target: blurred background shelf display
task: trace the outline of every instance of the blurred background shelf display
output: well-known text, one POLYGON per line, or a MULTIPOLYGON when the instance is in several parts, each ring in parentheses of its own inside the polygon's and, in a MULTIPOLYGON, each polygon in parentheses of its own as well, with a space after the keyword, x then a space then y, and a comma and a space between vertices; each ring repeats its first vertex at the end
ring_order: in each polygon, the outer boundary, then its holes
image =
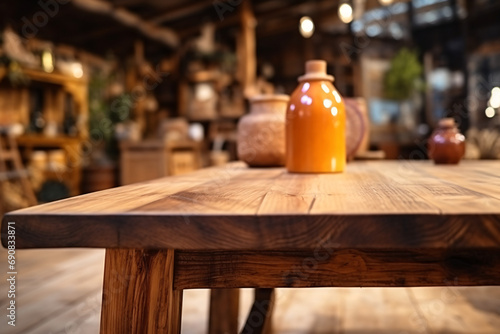
POLYGON ((82 73, 78 72, 74 75, 70 75, 60 72, 47 72, 42 69, 24 68, 16 63, 10 63, 9 68, 3 67, 3 77, 0 72, 0 125, 16 125, 23 133, 17 137, 17 142, 26 166, 31 167, 31 159, 33 152, 42 150, 50 155, 56 150, 60 150, 60 168, 56 171, 48 165, 43 168, 44 176, 35 190, 39 192, 44 182, 50 180, 59 182, 61 187, 66 189, 64 194, 73 196, 80 194, 82 147, 88 136, 88 127, 86 123, 88 118, 88 105, 87 82, 82 73))
MULTIPOLYGON (((238 123, 249 111, 251 98, 267 94, 293 94, 307 60, 323 59, 346 106, 347 174, 357 160, 428 160, 428 141, 442 118, 453 118, 461 133, 465 135, 465 159, 500 159, 500 0, 49 0, 0 1, 0 135, 8 134, 18 153, 16 165, 7 158, 8 146, 0 139, 0 214, 15 209, 119 186, 188 173, 204 167, 217 166, 215 178, 222 180, 235 176, 227 163, 238 159, 238 123)), ((446 290, 406 290, 376 290, 352 295, 347 288, 332 292, 343 298, 325 298, 312 301, 309 289, 301 293, 291 288, 279 302, 276 333, 344 332, 349 333, 500 333, 500 290, 489 287, 481 292, 447 286, 447 302, 436 304, 446 290), (408 305, 402 314, 399 305, 402 299, 408 305), (303 307, 312 304, 306 319, 303 307)), ((45 263, 27 252, 20 262, 34 273, 43 266, 56 263, 59 268, 43 275, 57 277, 56 281, 44 280, 51 293, 41 296, 39 288, 29 291, 34 281, 22 280, 18 326, 10 332, 0 325, 0 333, 59 333, 66 332, 97 333, 102 295, 101 278, 102 256, 64 253, 44 253, 45 263), (43 312, 48 300, 61 313, 55 318, 43 312), (97 261, 95 271, 80 270, 97 261), (62 276, 76 284, 59 284, 62 276), (86 282, 90 275, 100 281, 86 282), (78 322, 61 321, 69 316, 78 322), (80 289, 78 296, 69 294, 80 289)), ((185 305, 185 331, 205 332, 209 292, 200 289, 192 305, 185 305)), ((269 147, 279 142, 265 132, 273 127, 260 126, 247 141, 269 147)), ((304 204, 285 188, 270 190, 277 205, 283 201, 304 204)), ((467 201, 470 190, 457 188, 443 195, 443 201, 467 201)), ((193 201, 178 201, 189 214, 193 201)), ((442 189, 429 189, 429 196, 438 196, 442 189)), ((380 198, 374 186, 363 189, 380 198)), ((279 180, 295 179, 294 174, 279 180)))

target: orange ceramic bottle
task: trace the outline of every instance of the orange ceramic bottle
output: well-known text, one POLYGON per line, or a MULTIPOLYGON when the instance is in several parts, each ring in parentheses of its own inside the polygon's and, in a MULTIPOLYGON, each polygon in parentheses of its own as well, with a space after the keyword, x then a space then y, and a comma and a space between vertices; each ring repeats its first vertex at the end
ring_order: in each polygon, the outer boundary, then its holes
POLYGON ((344 101, 333 85, 333 77, 326 74, 326 62, 321 60, 313 60, 306 63, 306 74, 299 78, 299 85, 292 94, 286 115, 286 167, 289 172, 317 173, 340 172, 344 170, 346 162, 346 150, 345 127, 346 119, 344 101))

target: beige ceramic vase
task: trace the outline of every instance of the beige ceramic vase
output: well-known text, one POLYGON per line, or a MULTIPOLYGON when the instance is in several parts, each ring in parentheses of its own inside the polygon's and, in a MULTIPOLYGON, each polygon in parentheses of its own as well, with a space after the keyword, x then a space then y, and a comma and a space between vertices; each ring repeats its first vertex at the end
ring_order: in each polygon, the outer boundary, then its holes
POLYGON ((250 113, 242 117, 238 124, 237 150, 239 159, 245 162, 250 166, 259 167, 284 166, 285 162, 285 118, 287 106, 289 99, 289 95, 259 95, 250 99, 250 113))

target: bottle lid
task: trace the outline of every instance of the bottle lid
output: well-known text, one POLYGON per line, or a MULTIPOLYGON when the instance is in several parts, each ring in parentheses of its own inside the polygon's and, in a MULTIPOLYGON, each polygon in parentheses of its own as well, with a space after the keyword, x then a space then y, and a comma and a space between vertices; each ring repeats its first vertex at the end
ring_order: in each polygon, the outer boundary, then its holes
POLYGON ((297 79, 300 83, 302 81, 313 80, 323 80, 334 81, 334 77, 327 74, 327 62, 323 60, 310 60, 306 62, 305 69, 305 74, 297 79))
POLYGON ((440 120, 439 121, 438 126, 442 128, 451 128, 456 126, 454 118, 444 118, 440 120))

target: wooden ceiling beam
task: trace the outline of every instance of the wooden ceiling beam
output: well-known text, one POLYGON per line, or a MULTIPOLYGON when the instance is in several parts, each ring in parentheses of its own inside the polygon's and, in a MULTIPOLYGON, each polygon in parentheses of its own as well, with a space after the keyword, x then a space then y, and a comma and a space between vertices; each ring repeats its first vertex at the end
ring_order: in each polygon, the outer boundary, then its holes
POLYGON ((83 43, 96 39, 101 39, 105 36, 117 33, 122 31, 126 29, 127 27, 115 25, 116 26, 112 26, 102 29, 94 30, 83 34, 74 36, 75 39, 83 43))
POLYGON ((214 0, 204 1, 200 1, 196 3, 192 4, 184 4, 180 6, 168 10, 164 13, 156 17, 147 20, 152 23, 159 24, 170 21, 177 20, 203 10, 210 6, 213 6, 214 0))
MULTIPOLYGON (((263 20, 276 17, 279 13, 280 16, 294 10, 296 10, 307 3, 303 0, 296 1, 291 5, 288 1, 270 0, 270 1, 258 4, 255 8, 266 8, 267 10, 262 11, 258 13, 255 9, 255 16, 257 17, 258 25, 263 20), (264 6, 268 3, 273 3, 273 6, 264 6), (267 9, 267 8, 271 7, 271 9, 267 9)), ((216 28, 218 29, 235 26, 239 25, 240 21, 239 14, 238 16, 237 11, 233 11, 225 16, 223 20, 215 22, 216 28)), ((204 24, 200 22, 199 24, 194 25, 179 32, 182 39, 187 38, 198 33, 203 25, 204 24)))
POLYGON ((112 0, 113 5, 123 7, 134 6, 138 4, 141 4, 141 1, 135 0, 112 0))
POLYGON ((305 2, 298 3, 294 6, 289 6, 286 10, 282 11, 280 15, 276 15, 276 10, 259 15, 258 18, 257 34, 262 37, 270 36, 283 33, 287 31, 296 30, 298 31, 299 25, 298 17, 301 15, 311 15, 315 22, 316 28, 320 29, 320 24, 323 18, 331 14, 330 10, 336 14, 336 10, 337 2, 329 0, 324 0, 311 4, 316 7, 307 7, 305 2))
MULTIPOLYGON (((240 22, 240 18, 239 17, 236 12, 236 14, 229 16, 228 16, 222 21, 217 21, 215 24, 216 29, 218 29, 237 26, 240 22)), ((204 23, 200 23, 199 25, 193 25, 193 26, 189 28, 183 29, 179 33, 181 39, 187 38, 197 34, 201 31, 201 27, 202 28, 204 23)))
POLYGON ((148 37, 172 48, 176 48, 179 46, 180 42, 179 38, 176 32, 168 28, 159 26, 144 20, 139 16, 123 8, 116 8, 110 3, 99 0, 73 0, 72 4, 81 9, 86 11, 109 16, 113 18, 117 21, 126 26, 131 27, 139 31, 144 35, 148 37))

